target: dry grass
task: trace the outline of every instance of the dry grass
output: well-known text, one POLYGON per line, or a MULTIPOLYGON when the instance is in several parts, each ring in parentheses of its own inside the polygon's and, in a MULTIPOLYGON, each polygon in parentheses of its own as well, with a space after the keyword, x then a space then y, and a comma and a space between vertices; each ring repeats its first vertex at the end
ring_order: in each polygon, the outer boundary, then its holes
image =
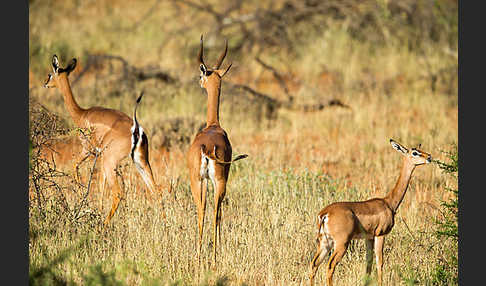
MULTIPOLYGON (((76 284, 110 284, 135 285, 302 285, 308 283, 309 265, 316 247, 315 215, 327 204, 342 200, 361 200, 384 195, 392 188, 398 176, 401 156, 390 147, 388 140, 392 138, 408 146, 422 143, 421 149, 431 153, 435 159, 445 160, 443 152, 458 140, 457 78, 453 83, 438 81, 436 90, 431 90, 427 72, 457 65, 457 60, 440 52, 434 44, 418 53, 394 43, 378 47, 350 38, 345 29, 338 28, 310 34, 314 40, 296 47, 296 53, 285 61, 280 53, 270 52, 261 56, 282 73, 293 75, 299 82, 292 91, 297 101, 310 103, 337 97, 352 108, 330 107, 310 114, 278 108, 276 120, 267 119, 257 111, 262 107, 252 96, 229 88, 227 83, 244 83, 277 98, 283 95, 277 84, 256 86, 259 79, 273 80, 270 75, 248 55, 231 53, 231 37, 227 63, 233 62, 233 67, 223 81, 221 103, 221 123, 228 133, 235 154, 247 153, 249 157, 232 165, 227 193, 223 206, 222 240, 216 271, 210 263, 212 231, 213 192, 211 187, 207 207, 201 269, 197 268, 195 253, 196 237, 196 210, 190 193, 188 174, 184 158, 188 143, 205 117, 206 108, 205 95, 198 85, 195 61, 199 35, 208 31, 209 27, 182 29, 181 23, 198 23, 205 16, 184 6, 161 1, 133 33, 124 30, 138 21, 155 4, 151 2, 128 4, 122 1, 46 1, 30 3, 30 96, 66 121, 70 130, 73 126, 58 90, 40 88, 50 68, 51 55, 57 53, 64 64, 72 57, 79 58, 79 66, 70 76, 71 82, 79 76, 87 53, 105 53, 121 56, 134 66, 157 65, 179 80, 177 84, 169 84, 154 80, 135 82, 133 86, 121 79, 119 66, 102 65, 86 74, 72 88, 80 106, 102 105, 131 114, 136 97, 143 88, 146 92, 137 117, 149 135, 151 161, 157 181, 168 187, 171 179, 175 182, 173 193, 148 202, 143 194, 145 186, 128 159, 122 169, 125 196, 110 226, 101 233, 98 228, 109 209, 109 194, 93 187, 82 219, 73 219, 69 214, 77 206, 84 189, 75 188, 70 174, 60 179, 61 189, 44 187, 46 198, 42 217, 34 195, 31 200, 29 257, 31 269, 38 269, 58 257, 60 262, 52 267, 51 284, 56 279, 76 284), (164 122, 178 118, 185 123, 172 133, 182 135, 168 147, 164 122), (167 220, 161 219, 162 208, 167 212, 167 220), (457 88, 450 93, 450 84, 457 88)), ((443 259, 454 246, 448 241, 438 241, 434 234, 434 218, 440 218, 440 202, 449 196, 444 187, 458 184, 433 164, 417 168, 395 220, 395 227, 385 240, 384 285, 432 285, 436 264, 443 259)), ((365 282, 365 246, 363 241, 354 241, 335 272, 335 285, 359 285, 365 282)), ((206 57, 213 60, 224 43, 222 38, 208 37, 206 57)), ((324 283, 324 266, 316 276, 316 284, 324 283)), ((87 179, 92 163, 83 164, 83 179, 87 179)), ((374 273, 370 285, 376 283, 374 273)))

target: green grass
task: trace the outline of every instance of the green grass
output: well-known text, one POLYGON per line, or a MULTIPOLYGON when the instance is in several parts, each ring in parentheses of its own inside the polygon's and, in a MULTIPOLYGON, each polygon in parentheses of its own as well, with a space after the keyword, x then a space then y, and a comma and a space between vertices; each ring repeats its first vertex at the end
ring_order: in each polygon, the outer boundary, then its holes
MULTIPOLYGON (((172 194, 165 193, 158 201, 147 201, 143 193, 145 187, 128 158, 122 169, 125 196, 109 227, 103 231, 99 229, 108 211, 110 200, 108 190, 103 195, 95 183, 80 218, 74 215, 86 189, 74 182, 71 169, 49 181, 40 180, 39 192, 33 190, 34 177, 29 177, 31 196, 29 208, 29 278, 32 285, 298 285, 308 284, 309 265, 316 249, 316 214, 331 202, 363 200, 384 195, 394 186, 399 174, 400 157, 388 144, 390 137, 410 147, 422 143, 422 149, 444 163, 449 155, 442 153, 458 140, 457 59, 443 50, 457 50, 457 15, 444 13, 439 4, 418 7, 412 22, 419 26, 432 25, 435 34, 417 31, 417 26, 402 26, 385 41, 369 22, 363 22, 362 30, 357 29, 353 21, 322 15, 285 28, 292 47, 265 46, 261 44, 236 50, 241 35, 235 26, 218 35, 210 33, 215 20, 208 14, 171 1, 130 3, 113 1, 33 1, 29 7, 29 39, 30 99, 41 104, 63 121, 45 125, 46 132, 30 133, 32 142, 40 142, 41 137, 67 133, 75 128, 58 90, 40 88, 50 71, 51 56, 57 53, 63 65, 72 57, 78 58, 78 67, 69 77, 72 82, 80 75, 89 54, 119 55, 136 68, 157 67, 178 80, 172 84, 153 79, 142 81, 124 79, 120 63, 104 62, 84 75, 72 88, 78 102, 83 108, 96 105, 118 109, 130 115, 140 91, 146 91, 136 117, 149 135, 151 163, 158 183, 165 184, 171 179, 177 182, 172 194), (227 192, 223 204, 222 239, 217 268, 211 263, 212 243, 213 189, 209 189, 200 270, 196 258, 196 209, 192 201, 185 156, 189 143, 206 116, 206 93, 199 87, 196 57, 201 33, 205 36, 205 57, 211 65, 223 46, 225 36, 229 41, 229 50, 224 65, 232 62, 233 66, 223 80, 220 111, 221 126, 228 132, 234 154, 249 154, 248 158, 232 164, 227 192), (285 76, 298 82, 292 95, 299 104, 338 99, 352 108, 330 107, 307 113, 278 107, 270 117, 268 106, 244 91, 231 89, 229 83, 242 83, 275 98, 286 98, 272 74, 255 61, 256 55, 285 76), (422 16, 431 11, 442 12, 432 20, 422 16), (308 28, 321 21, 322 29, 308 28), (438 77, 434 87, 430 76, 438 77), (166 221, 162 217, 163 208, 167 214, 166 221), (164 142, 172 142, 166 151, 164 142)), ((455 269, 447 262, 458 245, 452 240, 437 240, 435 224, 441 217, 441 203, 451 197, 449 189, 457 184, 457 178, 444 173, 436 163, 417 168, 395 219, 395 226, 385 240, 384 284, 392 285, 458 285, 453 279, 455 269)), ((365 246, 363 241, 353 241, 335 273, 334 285, 376 285, 376 270, 367 278, 365 274, 365 246)), ((404 19, 394 17, 393 10, 370 9, 383 2, 360 6, 362 13, 375 11, 382 28, 393 31, 404 19)), ((269 8, 259 1, 246 2, 232 16, 269 8)), ((324 283, 325 271, 322 265, 316 277, 316 284, 324 283)), ((249 26, 255 37, 270 32, 249 26)), ((82 175, 86 178, 92 163, 82 164, 82 175)), ((31 176, 35 168, 35 152, 31 152, 31 176)), ((30 116, 31 126, 45 126, 31 124, 40 117, 30 116)), ((276 9, 282 7, 283 1, 277 1, 276 9)), ((226 4, 214 6, 223 10, 226 4)))

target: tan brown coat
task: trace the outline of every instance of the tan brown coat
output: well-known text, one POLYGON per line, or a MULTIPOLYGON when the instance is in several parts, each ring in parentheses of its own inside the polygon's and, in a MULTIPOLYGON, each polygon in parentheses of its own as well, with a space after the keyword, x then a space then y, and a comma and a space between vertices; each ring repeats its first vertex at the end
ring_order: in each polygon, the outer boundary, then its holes
POLYGON ((332 278, 335 268, 345 253, 349 242, 353 239, 366 239, 367 253, 367 261, 366 272, 370 275, 372 262, 373 249, 376 257, 378 284, 382 285, 383 246, 385 237, 392 229, 394 225, 394 216, 405 194, 415 167, 424 164, 431 162, 431 155, 415 148, 409 150, 390 138, 391 147, 404 155, 400 175, 394 188, 384 198, 375 198, 364 201, 354 202, 338 202, 330 204, 321 210, 317 217, 317 240, 318 244, 316 253, 311 263, 310 285, 313 285, 314 278, 319 266, 332 249, 326 268, 326 280, 328 286, 332 286, 332 278))

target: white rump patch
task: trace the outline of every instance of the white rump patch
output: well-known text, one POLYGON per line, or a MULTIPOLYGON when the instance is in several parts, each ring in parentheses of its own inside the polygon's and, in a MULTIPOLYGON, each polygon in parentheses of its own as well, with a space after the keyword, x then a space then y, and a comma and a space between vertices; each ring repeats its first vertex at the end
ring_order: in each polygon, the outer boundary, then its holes
POLYGON ((328 217, 326 213, 324 216, 318 216, 319 224, 319 234, 318 234, 320 237, 321 249, 325 250, 326 254, 325 255, 332 249, 334 245, 334 241, 330 235, 328 231, 328 217))
POLYGON ((139 141, 135 142, 135 136, 133 136, 133 135, 135 131, 136 125, 135 122, 131 129, 132 134, 131 139, 131 152, 134 156, 132 158, 137 170, 141 176, 146 185, 147 185, 152 193, 154 188, 155 190, 155 187, 151 181, 150 176, 145 170, 143 167, 145 164, 141 158, 140 149, 143 140, 142 139, 143 134, 144 136, 144 131, 142 127, 138 125, 138 140, 139 141))
MULTIPOLYGON (((135 143, 135 139, 133 135, 135 131, 136 125, 135 121, 133 125, 132 124, 131 132, 132 136, 131 137, 132 149, 133 149, 136 142, 135 143)), ((140 125, 138 128, 139 137, 138 137, 140 142, 141 141, 142 135, 143 133, 144 135, 144 131, 142 127, 140 125)))
POLYGON ((212 183, 214 188, 216 188, 215 171, 215 161, 206 156, 202 150, 201 151, 201 160, 200 171, 200 175, 202 179, 210 179, 212 183))
POLYGON ((200 174, 201 178, 205 179, 209 178, 208 173, 208 165, 209 157, 206 156, 202 150, 201 151, 201 157, 200 170, 200 174))
POLYGON ((327 225, 328 219, 327 214, 323 216, 318 216, 319 226, 320 224, 319 233, 322 234, 327 234, 328 230, 327 225))
POLYGON ((142 143, 142 139, 144 132, 142 126, 138 126, 138 140, 139 141, 135 142, 136 139, 134 135, 135 129, 137 127, 135 123, 134 123, 131 129, 131 135, 132 133, 131 140, 131 152, 135 152, 139 148, 142 143))

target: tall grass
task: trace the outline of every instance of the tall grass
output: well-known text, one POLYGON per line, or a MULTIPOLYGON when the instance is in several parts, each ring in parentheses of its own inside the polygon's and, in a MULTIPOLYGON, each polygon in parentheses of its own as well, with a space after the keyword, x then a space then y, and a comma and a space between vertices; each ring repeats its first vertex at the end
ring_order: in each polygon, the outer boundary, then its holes
MULTIPOLYGON (((411 147, 422 142, 422 148, 440 162, 448 159, 444 151, 458 141, 457 58, 444 50, 456 50, 454 16, 432 35, 417 32, 414 22, 395 33, 390 30, 388 38, 363 38, 347 19, 316 17, 310 25, 322 22, 322 29, 307 29, 305 23, 286 27, 287 39, 296 39, 292 47, 237 48, 240 35, 229 29, 216 36, 211 29, 214 18, 177 1, 143 2, 110 1, 31 1, 29 9, 29 38, 30 98, 63 120, 62 133, 67 135, 74 127, 58 90, 40 88, 49 71, 52 54, 57 54, 63 64, 77 56, 79 66, 70 76, 71 82, 81 76, 71 89, 82 107, 97 105, 118 109, 130 115, 140 90, 145 90, 144 100, 138 110, 137 117, 149 136, 151 161, 156 180, 167 188, 172 180, 174 190, 153 201, 144 199, 145 186, 128 159, 123 162, 120 172, 124 188, 124 198, 109 227, 99 229, 110 206, 109 189, 103 193, 94 183, 87 204, 81 206, 83 217, 72 215, 86 189, 73 179, 71 169, 55 180, 58 188, 42 183, 40 192, 31 194, 29 210, 29 276, 31 284, 108 285, 302 285, 308 283, 309 265, 316 246, 315 216, 325 205, 337 201, 361 200, 384 195, 392 188, 399 175, 400 157, 388 144, 390 137, 411 147), (192 200, 184 157, 189 143, 206 116, 206 95, 199 86, 196 57, 200 33, 205 34, 205 56, 211 64, 223 47, 225 36, 230 41, 226 64, 234 64, 223 80, 220 111, 221 126, 227 131, 235 154, 248 153, 248 158, 232 164, 227 193, 223 203, 222 236, 217 265, 211 265, 213 200, 213 189, 209 189, 200 269, 196 259, 196 210, 192 200), (296 83, 292 93, 298 103, 311 104, 337 98, 352 108, 327 107, 318 112, 303 112, 277 107, 271 117, 266 105, 250 94, 231 87, 231 83, 242 83, 280 100, 286 97, 271 73, 254 60, 257 56, 296 83), (104 62, 81 74, 89 54, 119 55, 136 68, 159 68, 178 80, 173 84, 154 79, 140 81, 123 78, 120 64, 104 62)), ((416 169, 404 200, 396 216, 394 229, 385 239, 384 285, 436 285, 442 271, 454 271, 436 266, 457 243, 443 239, 438 244, 434 226, 441 217, 441 203, 451 196, 445 187, 457 183, 457 178, 444 174, 436 163, 416 169)), ((357 285, 365 283, 365 246, 363 241, 353 241, 335 273, 335 285, 357 285)), ((256 0, 243 4, 240 11, 249 13, 270 7, 256 0)), ((382 27, 394 27, 403 20, 395 18, 383 11, 382 27)), ((82 183, 89 177, 92 162, 81 167, 82 183)), ((210 1, 219 10, 232 3, 210 1)), ((321 268, 315 283, 324 284, 324 272, 321 268)), ((31 164, 31 173, 45 167, 31 164)), ((31 142, 41 136, 31 130, 31 142)), ((284 1, 276 1, 275 8, 283 7, 284 1)), ((369 283, 377 283, 374 271, 369 283)), ((32 151, 31 163, 37 159, 32 151)), ((374 5, 382 2, 368 1, 374 5)))

